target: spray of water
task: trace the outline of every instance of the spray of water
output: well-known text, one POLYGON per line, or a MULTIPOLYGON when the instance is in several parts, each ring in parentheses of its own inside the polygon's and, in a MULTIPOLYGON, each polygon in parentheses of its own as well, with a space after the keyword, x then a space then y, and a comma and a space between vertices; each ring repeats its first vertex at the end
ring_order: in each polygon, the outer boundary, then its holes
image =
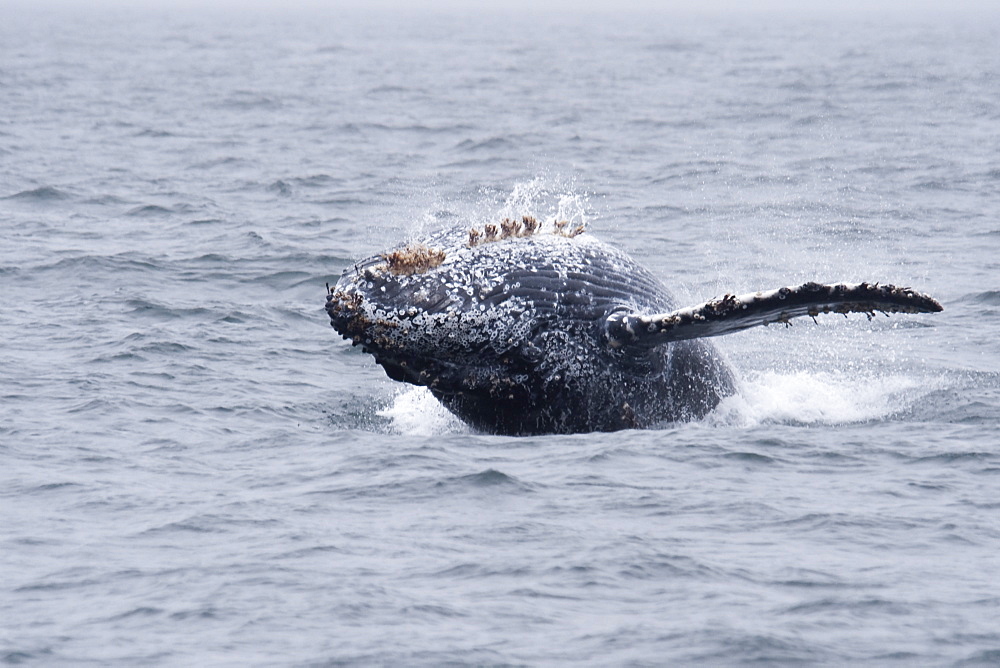
POLYGON ((590 203, 590 194, 581 191, 573 180, 547 174, 543 174, 526 181, 517 182, 506 188, 482 187, 473 193, 461 193, 452 197, 441 195, 435 198, 429 209, 416 216, 413 224, 407 232, 409 237, 418 237, 443 226, 462 225, 481 227, 488 223, 496 223, 506 217, 517 219, 525 215, 531 215, 542 221, 551 220, 566 220, 573 226, 590 224, 596 217, 590 203))
POLYGON ((388 405, 376 413, 380 416, 390 420, 390 432, 409 435, 423 436, 458 433, 467 433, 469 428, 440 404, 426 388, 408 386, 399 390, 388 405))
POLYGON ((880 420, 906 411, 929 391, 925 382, 912 376, 896 374, 866 377, 846 373, 806 371, 786 372, 764 371, 743 382, 739 392, 723 401, 715 411, 706 418, 706 423, 714 425, 754 427, 760 424, 836 425, 880 420))

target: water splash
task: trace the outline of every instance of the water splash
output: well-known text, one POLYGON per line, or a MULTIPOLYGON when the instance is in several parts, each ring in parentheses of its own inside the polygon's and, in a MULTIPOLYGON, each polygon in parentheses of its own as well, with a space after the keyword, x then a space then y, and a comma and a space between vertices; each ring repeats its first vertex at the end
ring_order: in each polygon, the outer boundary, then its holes
POLYGON ((528 181, 515 183, 496 214, 502 217, 518 218, 526 214, 535 216, 541 219, 553 218, 559 220, 565 220, 572 224, 586 225, 593 217, 589 202, 589 194, 578 191, 575 182, 564 180, 557 176, 539 175, 528 181))
POLYGON ((909 375, 891 374, 872 377, 838 373, 801 371, 789 373, 766 371, 745 381, 739 393, 724 400, 706 420, 711 425, 753 427, 763 423, 810 425, 832 425, 864 422, 882 419, 905 412, 935 388, 929 387, 926 380, 909 375))
MULTIPOLYGON (((457 226, 480 227, 486 224, 496 224, 505 218, 518 219, 525 215, 532 215, 541 221, 554 220, 566 220, 573 227, 580 225, 588 226, 596 217, 590 202, 590 193, 581 190, 574 179, 543 173, 528 179, 501 186, 482 186, 474 191, 447 196, 439 192, 427 192, 421 205, 410 214, 411 219, 404 224, 404 235, 413 241, 440 229, 457 226)), ((382 234, 381 242, 384 246, 387 240, 382 234)))
POLYGON ((390 419, 390 432, 409 435, 424 436, 454 433, 468 433, 470 429, 443 407, 425 387, 407 387, 400 390, 393 398, 390 405, 376 412, 379 416, 390 419))
MULTIPOLYGON (((738 393, 725 399, 704 421, 705 426, 750 428, 765 424, 813 425, 838 425, 875 421, 906 413, 929 394, 940 389, 940 383, 908 375, 893 374, 876 377, 862 377, 852 374, 801 371, 789 373, 768 371, 744 381, 738 393)), ((408 387, 400 390, 386 407, 378 411, 378 415, 389 420, 391 433, 421 436, 462 433, 470 433, 470 428, 450 413, 424 387, 408 387)))

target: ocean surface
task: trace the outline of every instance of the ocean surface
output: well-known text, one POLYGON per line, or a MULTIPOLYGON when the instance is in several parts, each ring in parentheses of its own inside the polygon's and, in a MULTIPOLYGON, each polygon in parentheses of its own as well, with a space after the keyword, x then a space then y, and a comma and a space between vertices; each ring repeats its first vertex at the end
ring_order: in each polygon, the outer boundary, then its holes
POLYGON ((249 11, 28 10, 6 10, 0 29, 0 656, 6 664, 167 666, 494 665, 1000 665, 1000 19, 893 17, 813 19, 761 15, 738 18, 594 14, 421 14, 249 11), (930 292, 946 307, 937 315, 805 319, 715 340, 740 377, 741 391, 704 420, 645 431, 514 438, 475 433, 450 416, 424 391, 391 382, 371 359, 336 336, 323 309, 326 289, 351 262, 443 225, 484 224, 508 211, 572 217, 651 268, 683 303, 813 280, 891 282, 930 292))

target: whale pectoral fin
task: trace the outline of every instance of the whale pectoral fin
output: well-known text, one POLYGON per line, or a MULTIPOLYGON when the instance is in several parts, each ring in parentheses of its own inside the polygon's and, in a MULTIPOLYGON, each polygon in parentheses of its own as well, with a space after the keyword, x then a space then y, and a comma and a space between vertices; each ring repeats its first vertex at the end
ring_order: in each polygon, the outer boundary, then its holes
POLYGON ((618 311, 608 316, 605 323, 605 332, 609 345, 615 348, 630 346, 650 347, 674 341, 724 335, 757 326, 778 323, 788 324, 792 318, 807 315, 814 317, 822 313, 864 313, 871 318, 875 312, 892 313, 912 313, 939 312, 944 307, 931 296, 905 288, 867 283, 851 284, 822 284, 811 282, 794 287, 783 287, 775 290, 742 295, 728 294, 701 304, 659 314, 642 314, 618 311))

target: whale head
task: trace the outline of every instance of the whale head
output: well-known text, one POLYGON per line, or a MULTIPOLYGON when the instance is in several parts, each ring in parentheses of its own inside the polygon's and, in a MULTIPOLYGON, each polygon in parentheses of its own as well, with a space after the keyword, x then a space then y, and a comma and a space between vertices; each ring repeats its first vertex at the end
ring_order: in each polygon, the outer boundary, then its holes
POLYGON ((347 268, 328 295, 326 307, 334 329, 373 356, 391 378, 428 387, 438 392, 499 391, 500 386, 516 384, 517 367, 537 355, 530 342, 545 316, 538 307, 547 291, 554 299, 560 287, 554 282, 535 290, 540 265, 553 265, 553 249, 563 245, 563 252, 581 243, 579 233, 541 234, 536 220, 527 217, 516 226, 510 221, 480 229, 445 232, 374 255, 347 268))

